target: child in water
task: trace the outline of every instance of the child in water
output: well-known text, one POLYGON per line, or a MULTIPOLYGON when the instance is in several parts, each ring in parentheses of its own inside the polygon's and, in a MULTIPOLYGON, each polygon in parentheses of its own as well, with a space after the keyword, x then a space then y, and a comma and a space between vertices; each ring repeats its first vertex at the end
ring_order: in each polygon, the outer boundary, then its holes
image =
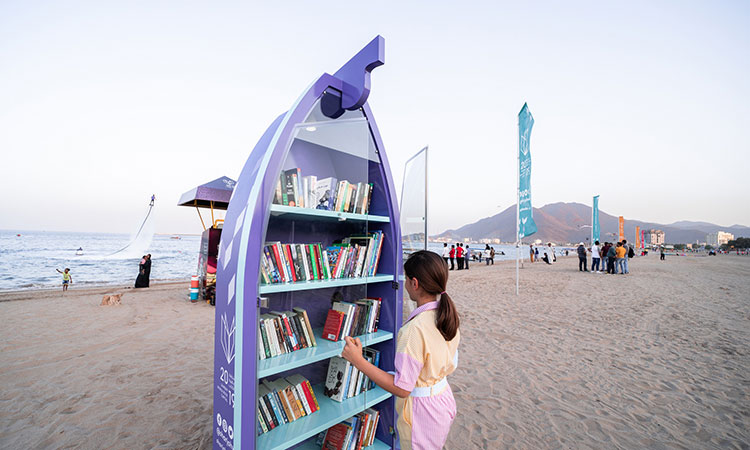
POLYGON ((62 288, 63 292, 67 291, 69 283, 70 284, 72 284, 72 277, 70 273, 70 269, 69 268, 65 268, 63 272, 58 269, 56 269, 57 272, 62 274, 63 275, 62 288))
POLYGON ((398 333, 395 361, 395 374, 385 372, 363 358, 361 340, 347 337, 342 356, 379 386, 396 396, 397 427, 401 449, 441 449, 444 445, 457 412, 456 403, 446 377, 456 370, 458 359, 458 345, 460 340, 459 317, 454 304, 446 292, 449 268, 439 255, 430 251, 419 251, 410 255, 404 265, 405 280, 404 286, 411 300, 416 302, 417 306, 398 333))

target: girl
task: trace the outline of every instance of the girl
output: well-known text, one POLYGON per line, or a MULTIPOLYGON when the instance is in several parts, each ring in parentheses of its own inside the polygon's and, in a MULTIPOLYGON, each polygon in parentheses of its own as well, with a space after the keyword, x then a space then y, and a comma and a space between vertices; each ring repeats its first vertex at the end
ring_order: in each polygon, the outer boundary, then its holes
POLYGON ((404 265, 405 279, 405 288, 411 300, 416 302, 417 306, 398 333, 395 361, 395 375, 382 370, 363 359, 361 340, 347 337, 342 356, 378 385, 396 396, 397 428, 402 450, 441 449, 445 443, 452 423, 456 414, 456 403, 446 377, 456 369, 458 361, 458 346, 460 339, 458 314, 454 304, 446 292, 448 269, 440 255, 429 251, 419 251, 410 255, 404 265))

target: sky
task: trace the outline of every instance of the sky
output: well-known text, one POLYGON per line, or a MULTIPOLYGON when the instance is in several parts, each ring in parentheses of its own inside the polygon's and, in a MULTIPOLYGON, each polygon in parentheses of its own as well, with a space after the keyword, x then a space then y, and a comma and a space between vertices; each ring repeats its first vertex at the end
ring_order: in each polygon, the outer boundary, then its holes
POLYGON ((405 161, 424 146, 429 146, 429 232, 437 233, 498 213, 516 202, 517 114, 526 101, 536 121, 531 137, 533 206, 559 202, 589 203, 598 194, 602 212, 659 223, 689 220, 750 225, 750 176, 750 3, 741 1, 693 2, 484 2, 355 2, 25 1, 3 0, 0 7, 0 192, 5 193, 0 229, 131 233, 141 221, 152 193, 157 195, 157 233, 197 233, 203 229, 194 209, 175 206, 182 192, 223 175, 236 179, 253 146, 277 115, 287 110, 310 83, 324 72, 332 73, 378 34, 385 38, 385 65, 373 70, 370 101, 399 191, 405 161))

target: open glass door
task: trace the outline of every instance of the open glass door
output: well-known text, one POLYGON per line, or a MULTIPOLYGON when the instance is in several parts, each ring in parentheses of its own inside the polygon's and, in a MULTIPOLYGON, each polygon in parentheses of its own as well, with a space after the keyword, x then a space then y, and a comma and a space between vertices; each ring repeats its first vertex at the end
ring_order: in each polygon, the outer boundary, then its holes
POLYGON ((402 187, 400 206, 400 223, 402 238, 403 256, 404 260, 413 252, 427 249, 427 159, 428 147, 424 147, 406 162, 402 187))

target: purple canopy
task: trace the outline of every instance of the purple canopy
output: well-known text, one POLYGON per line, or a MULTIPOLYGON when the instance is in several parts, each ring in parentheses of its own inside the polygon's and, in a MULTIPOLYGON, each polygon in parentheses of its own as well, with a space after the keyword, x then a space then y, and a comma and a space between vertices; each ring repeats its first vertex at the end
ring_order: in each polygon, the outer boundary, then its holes
POLYGON ((220 210, 226 210, 236 183, 237 182, 225 176, 223 176, 207 183, 198 186, 183 194, 178 202, 178 206, 189 206, 210 208, 220 210))

